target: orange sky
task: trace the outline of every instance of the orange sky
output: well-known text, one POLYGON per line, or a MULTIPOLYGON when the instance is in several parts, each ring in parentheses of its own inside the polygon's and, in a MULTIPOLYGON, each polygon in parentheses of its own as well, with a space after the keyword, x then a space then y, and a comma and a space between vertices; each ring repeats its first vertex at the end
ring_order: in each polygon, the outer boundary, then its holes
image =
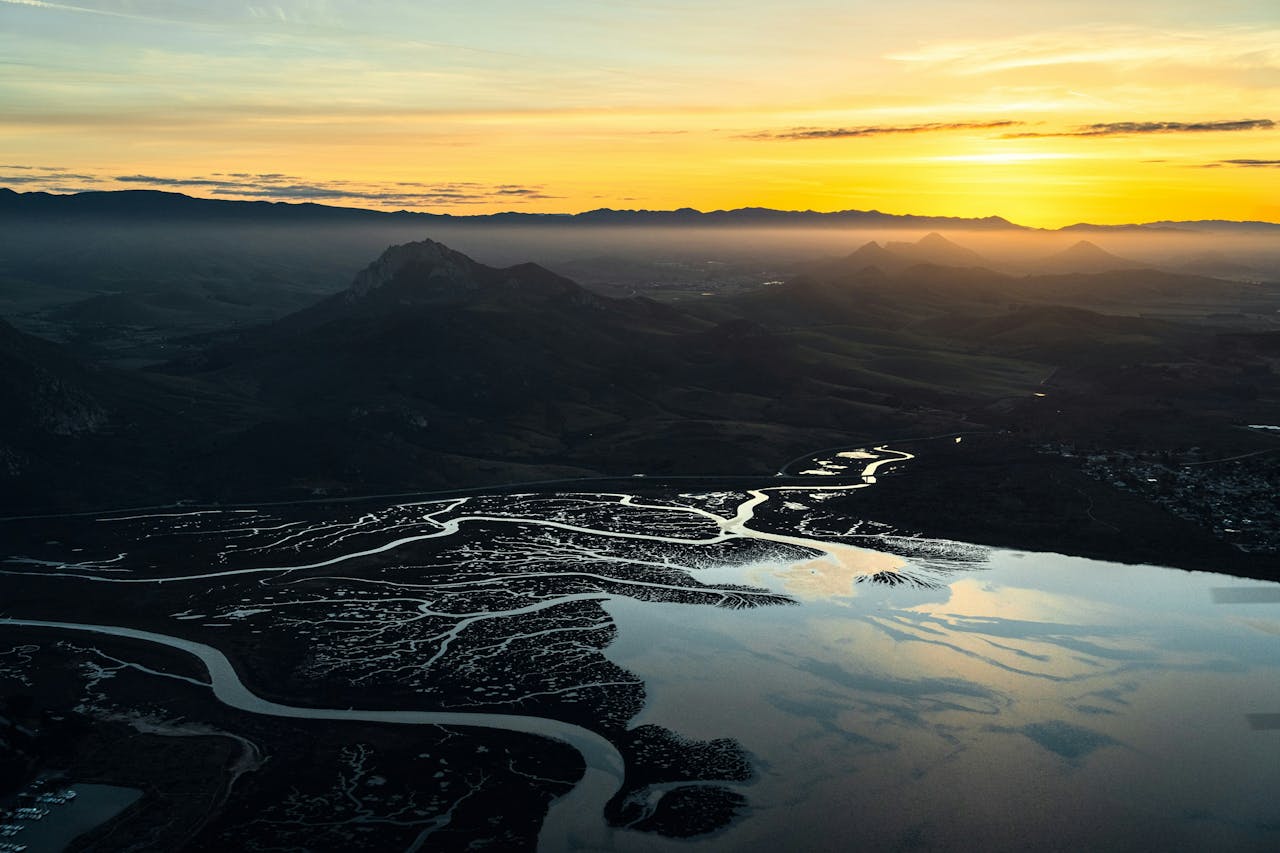
POLYGON ((534 5, 503 0, 434 3, 315 0, 240 5, 138 0, 0 0, 0 43, 8 70, 0 78, 0 185, 20 190, 159 188, 221 198, 258 198, 461 213, 507 210, 575 212, 598 207, 852 209, 959 216, 997 215, 1036 226, 1205 218, 1280 220, 1280 12, 1273 2, 1078 2, 1022 4, 905 0, 894 4, 704 0, 675 5, 565 0, 534 5))

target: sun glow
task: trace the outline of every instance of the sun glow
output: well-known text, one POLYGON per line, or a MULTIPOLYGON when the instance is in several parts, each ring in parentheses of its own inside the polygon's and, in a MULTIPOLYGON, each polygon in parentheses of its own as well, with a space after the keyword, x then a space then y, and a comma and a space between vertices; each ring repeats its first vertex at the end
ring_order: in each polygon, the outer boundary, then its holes
POLYGON ((971 7, 924 0, 907 10, 804 2, 785 7, 759 0, 718 0, 658 7, 565 0, 549 15, 488 8, 507 4, 368 4, 280 0, 271 16, 248 14, 237 4, 132 4, 111 0, 58 4, 0 0, 0 52, 23 73, 0 76, 0 138, 6 151, 0 187, 57 192, 150 187, 227 198, 303 201, 449 212, 573 212, 596 207, 862 209, 958 216, 1035 215, 1034 225, 1188 218, 1280 219, 1280 59, 1274 3, 1241 0, 1227 13, 1185 0, 1029 5, 1014 20, 993 0, 971 7))
POLYGON ((976 154, 948 155, 931 158, 934 162, 957 163, 1012 164, 1055 160, 1074 159, 1080 159, 1084 155, 1074 154, 1043 152, 1004 152, 994 151, 976 154))

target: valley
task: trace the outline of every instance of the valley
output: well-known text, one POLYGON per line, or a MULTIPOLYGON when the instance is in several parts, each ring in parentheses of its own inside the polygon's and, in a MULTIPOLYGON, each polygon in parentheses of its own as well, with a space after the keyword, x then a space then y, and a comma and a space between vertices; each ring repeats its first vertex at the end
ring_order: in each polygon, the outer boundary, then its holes
MULTIPOLYGON (((1273 619, 1217 606, 1272 594, 1280 545, 1274 510, 1280 416, 1275 282, 1147 267, 1067 232, 1065 247, 1027 259, 974 235, 772 232, 767 241, 709 226, 644 261, 594 254, 622 226, 610 223, 541 248, 594 280, 592 288, 537 262, 491 266, 433 238, 385 244, 336 285, 331 268, 375 235, 321 222, 305 242, 272 248, 269 233, 243 222, 191 255, 236 295, 224 310, 193 301, 180 250, 136 289, 63 260, 72 290, 9 288, 14 323, 0 321, 0 480, 0 748, 8 810, 33 783, 113 792, 122 805, 78 834, 74 849, 753 850, 911 845, 960 850, 976 837, 1001 850, 1031 836, 1097 847, 1096 812, 1125 847, 1159 833, 1171 843, 1265 849, 1275 838, 1260 791, 1276 758, 1257 738, 1276 706, 1273 619), (991 802, 1018 803, 1016 821, 973 806, 973 778, 991 802), (850 807, 850 779, 872 800, 901 803, 873 814, 850 807), (1222 777, 1214 791, 1167 783, 1175 775, 1222 777), (1119 784, 1151 802, 1150 813, 1124 809, 1119 784), (1063 806, 1051 812, 1032 808, 1029 791, 1063 806), (252 232, 239 266, 220 266, 252 232), (1227 779, 1219 755, 1245 755, 1227 779)), ((443 223, 497 256, 533 247, 553 232, 443 223)), ((625 252, 652 252, 663 231, 642 235, 625 252)), ((115 246, 124 269, 148 263, 136 250, 115 246)))
MULTIPOLYGON (((46 330, 58 311, 61 345, 0 325, 6 395, 17 407, 0 431, 1 507, 10 514, 191 502, 272 501, 412 492, 591 477, 760 475, 814 446, 978 432, 995 455, 1040 460, 1011 470, 1032 506, 1050 499, 1040 446, 1080 447, 1062 460, 1112 453, 1200 460, 1257 453, 1256 465, 1273 466, 1275 437, 1243 426, 1280 420, 1276 359, 1280 296, 1267 280, 1217 279, 1152 268, 1093 243, 1107 239, 1134 256, 1177 244, 1184 253, 1212 245, 1243 247, 1239 255, 1265 267, 1268 245, 1231 232, 1066 230, 1057 238, 998 223, 956 223, 956 237, 886 231, 843 256, 814 261, 815 254, 860 239, 838 228, 746 231, 684 213, 686 228, 625 211, 582 225, 390 216, 395 229, 425 220, 493 256, 532 252, 615 284, 588 288, 538 263, 493 268, 433 239, 400 243, 341 286, 332 277, 391 226, 369 212, 246 207, 157 194, 156 199, 207 218, 170 217, 165 229, 203 235, 194 254, 171 242, 164 276, 137 287, 174 296, 202 279, 186 266, 208 257, 210 281, 241 282, 236 317, 190 304, 196 326, 178 315, 115 315, 97 303, 81 317, 60 308, 13 315, 29 329, 46 330), (754 269, 758 283, 710 284, 708 252, 718 253, 730 278, 754 269), (687 279, 673 291, 649 276, 658 269, 687 279), (149 343, 129 344, 142 328, 149 343)), ((63 212, 61 223, 126 270, 156 256, 118 238, 149 222, 151 197, 127 195, 116 237, 93 211, 63 212)), ((1157 513, 1141 490, 1116 495, 1109 482, 1080 481, 1070 491, 1065 515, 1085 515, 1096 502, 1126 504, 1119 517, 1157 513)), ((1221 534, 1246 509, 1219 495, 1213 507, 1184 506, 1174 514, 1192 540, 1200 527, 1221 534)), ((1226 561, 1250 572, 1261 560, 1208 546, 1149 555, 1150 560, 1226 561)), ((128 281, 86 268, 75 273, 76 285, 115 289, 130 300, 128 281)), ((26 253, 45 252, 39 241, 11 252, 11 264, 26 253)), ((1273 535, 1251 550, 1275 554, 1273 535)))

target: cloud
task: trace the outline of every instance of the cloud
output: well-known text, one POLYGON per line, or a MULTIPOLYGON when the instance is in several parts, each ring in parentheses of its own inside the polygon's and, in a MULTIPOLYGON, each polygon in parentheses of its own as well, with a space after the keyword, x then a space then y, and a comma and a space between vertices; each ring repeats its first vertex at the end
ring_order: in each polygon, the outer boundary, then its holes
POLYGON ((800 140, 875 137, 875 136, 1002 128, 1022 125, 1025 122, 1008 120, 981 122, 937 122, 909 125, 880 125, 834 128, 797 127, 784 131, 766 131, 739 137, 760 140, 800 140))
POLYGON ((1280 160, 1246 159, 1228 159, 1218 161, 1213 163, 1205 164, 1205 168, 1215 168, 1225 166, 1248 168, 1280 168, 1280 160))
POLYGON ((212 191, 213 195, 305 201, 339 201, 374 202, 384 205, 419 207, 435 204, 480 204, 500 200, 517 202, 530 199, 548 199, 557 198, 533 188, 513 188, 505 189, 489 188, 473 189, 442 185, 435 187, 425 187, 419 192, 387 191, 375 189, 356 190, 339 187, 329 187, 312 184, 278 184, 257 187, 231 188, 220 187, 212 191))
POLYGON ((1041 67, 1093 65, 1108 69, 1159 66, 1220 71, 1224 69, 1273 70, 1280 67, 1280 30, 1273 26, 1244 27, 1224 26, 1215 28, 1153 31, 1148 28, 1105 26, 1085 26, 1068 29, 981 40, 934 43, 914 50, 890 54, 885 58, 902 63, 948 70, 963 75, 1024 72, 1041 67))
POLYGON ((1152 122, 1115 122, 1084 125, 1069 131, 1051 132, 1024 132, 1003 134, 1002 138, 1082 137, 1096 137, 1147 134, 1180 133, 1225 132, 1243 131, 1275 128, 1276 123, 1269 119, 1242 119, 1230 120, 1187 122, 1174 121, 1152 122))
POLYGON ((116 176, 114 181, 156 188, 188 188, 207 189, 211 195, 247 199, 273 199, 293 201, 366 203, 372 202, 382 206, 417 207, 444 204, 477 204, 501 201, 511 203, 558 198, 546 193, 543 187, 511 184, 491 185, 475 182, 455 182, 433 183, 404 181, 364 184, 341 180, 314 182, 281 173, 219 173, 208 176, 175 178, 140 174, 116 176))
POLYGON ((13 170, 34 171, 48 173, 67 174, 69 170, 66 167, 58 166, 30 165, 4 164, 0 168, 13 170))
POLYGON ((13 165, 0 168, 14 170, 15 174, 0 174, 0 185, 18 185, 42 191, 77 192, 85 188, 68 189, 72 180, 98 184, 109 182, 138 189, 169 190, 190 190, 210 196, 249 200, 273 200, 332 203, 362 206, 419 209, 437 206, 488 204, 519 205, 531 201, 561 198, 547 193, 542 185, 493 184, 471 181, 437 182, 404 181, 356 182, 345 180, 312 181, 286 173, 213 172, 202 175, 179 177, 137 174, 99 176, 76 174, 45 166, 13 165))
MULTIPOLYGON (((74 180, 78 181, 99 182, 98 178, 90 175, 76 174, 59 171, 42 171, 38 174, 0 175, 0 185, 15 184, 19 185, 32 184, 47 184, 52 181, 65 181, 74 180)), ((3 168, 31 169, 39 167, 25 167, 16 166, 3 168)))
POLYGON ((0 0, 0 3, 61 12, 71 12, 134 20, 151 21, 158 20, 148 16, 124 12, 52 2, 46 2, 46 0, 0 0))
POLYGON ((45 183, 49 180, 50 176, 44 175, 0 175, 0 185, 15 185, 45 183))
POLYGON ((273 184, 265 186, 235 186, 231 187, 221 186, 213 191, 215 195, 225 195, 282 198, 302 200, 369 199, 384 199, 386 194, 379 193, 369 193, 319 186, 311 184, 292 184, 280 185, 273 184))
MULTIPOLYGON (((265 182, 270 182, 288 180, 302 180, 296 177, 285 175, 281 173, 245 173, 241 172, 235 173, 227 173, 213 172, 211 174, 217 177, 228 177, 242 179, 254 179, 265 182)), ((339 181, 334 183, 344 183, 339 181)))
POLYGON ((181 187, 238 187, 242 186, 241 182, 207 178, 196 178, 176 179, 138 174, 118 176, 113 179, 117 182, 143 184, 154 186, 181 187))

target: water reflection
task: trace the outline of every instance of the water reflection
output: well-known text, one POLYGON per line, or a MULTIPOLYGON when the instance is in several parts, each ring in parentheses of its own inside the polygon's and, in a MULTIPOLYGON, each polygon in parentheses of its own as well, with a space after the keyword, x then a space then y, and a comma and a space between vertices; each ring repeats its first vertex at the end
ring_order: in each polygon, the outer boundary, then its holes
MULTIPOLYGON (((721 832, 669 844, 719 850, 975 849, 1280 849, 1280 824, 1270 792, 1280 780, 1280 738, 1271 737, 1280 703, 1280 623, 1267 608, 1280 587, 1166 570, 991 550, 958 542, 913 538, 823 507, 911 455, 883 447, 807 457, 802 465, 846 472, 841 477, 734 491, 643 495, 593 492, 470 496, 336 510, 210 510, 103 518, 93 524, 100 555, 37 552, 16 556, 3 571, 98 587, 94 596, 65 596, 99 614, 111 594, 126 603, 152 583, 181 598, 168 609, 176 634, 198 633, 208 644, 157 634, 122 634, 190 651, 245 641, 245 631, 288 639, 276 648, 307 657, 254 660, 265 682, 273 672, 301 672, 328 696, 348 689, 360 704, 388 685, 414 688, 434 706, 446 698, 471 724, 537 732, 582 745, 599 735, 564 722, 590 719, 604 731, 649 725, 720 746, 736 758, 730 771, 703 761, 694 771, 654 775, 668 766, 628 747, 626 779, 611 772, 625 757, 608 743, 579 747, 599 773, 554 806, 542 838, 563 849, 568 824, 579 818, 626 849, 654 850, 666 843, 646 832, 604 830, 604 804, 625 781, 624 806, 655 805, 690 779, 710 780, 725 798, 747 797, 751 812, 721 832), (531 699, 546 703, 500 723, 492 710, 531 699), (748 762, 759 774, 751 784, 739 783, 748 762), (192 566, 196 574, 175 575, 174 563, 192 566)), ((260 701, 241 686, 240 707, 321 719, 372 719, 354 703, 308 710, 260 701)), ((403 711, 418 725, 457 717, 438 711, 403 711)), ((123 606, 121 619, 143 618, 123 606)))
POLYGON ((1214 602, 1220 604, 1241 604, 1280 603, 1280 587, 1268 585, 1266 586, 1240 587, 1215 587, 1210 592, 1214 602))
POLYGON ((773 573, 782 581, 782 587, 788 594, 803 600, 825 599, 830 600, 853 596, 855 583, 865 577, 880 574, 897 576, 900 570, 907 566, 907 561, 897 555, 837 544, 828 546, 828 552, 817 558, 776 568, 773 573))
MULTIPOLYGON (((852 551, 803 563, 714 570, 710 574, 769 585, 800 598, 802 606, 709 614, 694 625, 675 608, 618 600, 608 605, 622 631, 609 656, 647 681, 649 702, 636 723, 677 724, 691 736, 735 736, 756 759, 763 772, 745 792, 753 811, 722 834, 691 845, 710 850, 902 848, 941 849, 1280 849, 1280 811, 1272 794, 1280 782, 1280 678, 1280 636, 1265 628, 1269 615, 1252 609, 1254 623, 1216 605, 1223 577, 1046 555, 991 551, 980 561, 932 569, 933 587, 853 582, 853 574, 880 569, 913 577, 923 572, 911 556, 852 551)), ((1280 586, 1241 581, 1234 589, 1277 590, 1280 586)))

